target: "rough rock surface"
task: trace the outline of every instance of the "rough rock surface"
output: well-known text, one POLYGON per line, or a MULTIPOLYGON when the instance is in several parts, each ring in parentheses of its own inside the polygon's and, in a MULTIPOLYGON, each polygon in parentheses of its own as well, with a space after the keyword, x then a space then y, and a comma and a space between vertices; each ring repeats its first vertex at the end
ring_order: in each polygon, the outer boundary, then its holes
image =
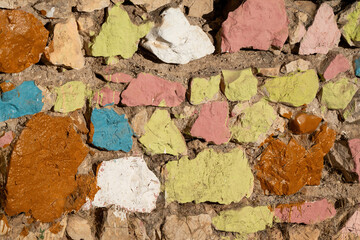
POLYGON ((354 213, 349 219, 346 224, 341 231, 341 235, 342 239, 355 239, 359 237, 360 235, 360 211, 358 210, 354 212, 354 213))
POLYGON ((236 52, 243 48, 250 48, 262 50, 268 50, 272 46, 282 48, 288 36, 288 20, 285 8, 284 0, 270 0, 266 1, 258 0, 248 0, 234 11, 229 13, 227 20, 222 24, 221 37, 221 52, 236 52))
POLYGON ((360 10, 360 2, 356 2, 351 5, 349 9, 341 13, 339 17, 339 23, 342 27, 341 28, 342 33, 345 38, 350 46, 355 46, 359 47, 360 45, 360 32, 359 28, 360 10))
POLYGON ((57 65, 61 65, 72 68, 76 69, 80 69, 84 67, 85 61, 82 51, 82 41, 78 32, 77 25, 75 17, 70 17, 66 22, 62 23, 58 23, 55 25, 53 38, 49 45, 45 50, 45 56, 52 64, 57 65))
POLYGON ((165 182, 166 202, 176 201, 182 203, 195 201, 196 203, 205 202, 217 202, 221 204, 228 204, 232 202, 238 202, 245 196, 250 197, 253 189, 253 183, 254 179, 245 154, 242 149, 236 148, 227 153, 218 153, 212 149, 206 149, 198 154, 195 159, 190 160, 186 156, 177 161, 171 161, 166 164, 165 182), (237 174, 240 170, 241 174, 237 174))
POLYGON ((123 73, 119 72, 121 73, 107 74, 104 75, 105 80, 116 83, 127 83, 133 80, 134 78, 131 76, 127 74, 123 73))
POLYGON ((216 75, 218 76, 211 76, 209 80, 205 78, 196 78, 192 79, 191 84, 190 91, 190 98, 189 100, 191 104, 196 105, 208 102, 217 98, 219 94, 220 86, 221 75, 216 75))
POLYGON ((308 70, 311 68, 311 62, 302 59, 298 59, 298 60, 293 61, 285 65, 286 73, 295 72, 301 71, 300 72, 308 70))
POLYGON ((313 23, 308 29, 300 44, 299 54, 303 55, 307 55, 317 53, 326 54, 335 47, 337 47, 340 40, 341 34, 338 28, 333 10, 327 3, 322 3, 317 12, 313 23))
POLYGON ((171 2, 171 0, 155 0, 157 1, 151 0, 132 0, 130 1, 137 5, 143 5, 146 9, 149 12, 153 11, 164 5, 165 5, 171 2))
POLYGON ((15 0, 17 1, 11 0, 0 0, 0 8, 13 9, 15 9, 23 7, 29 4, 33 4, 37 2, 37 0, 15 0))
POLYGON ((0 10, 0 72, 13 73, 20 72, 39 61, 47 42, 48 36, 48 32, 40 21, 32 14, 19 10, 0 10))
POLYGON ((117 151, 121 150, 127 152, 131 150, 133 143, 132 137, 133 133, 128 121, 125 117, 125 115, 120 115, 116 113, 113 109, 108 109, 104 108, 100 109, 94 108, 91 117, 91 126, 90 135, 92 144, 100 148, 105 149, 112 151, 117 151))
POLYGON ((181 133, 172 120, 171 121, 170 114, 165 110, 161 110, 157 109, 153 114, 150 119, 145 126, 145 132, 139 140, 145 147, 148 152, 152 154, 169 154, 173 155, 186 154, 187 150, 185 140, 181 133))
POLYGON ((14 133, 11 131, 6 132, 4 135, 3 134, 0 138, 0 148, 3 148, 9 146, 12 141, 14 137, 14 133))
MULTIPOLYGON (((75 179, 78 167, 85 158, 89 151, 82 141, 80 136, 76 132, 72 120, 68 117, 53 117, 40 113, 33 116, 27 123, 15 145, 11 158, 6 188, 7 192, 7 198, 5 210, 8 215, 12 216, 24 212, 31 214, 34 218, 44 222, 51 222, 59 217, 67 210, 72 210, 78 207, 71 204, 67 198, 79 189, 80 180, 75 179), (36 202, 35 206, 32 202, 36 202)), ((84 204, 85 198, 89 192, 83 192, 84 204)))
POLYGON ((204 139, 208 142, 212 142, 216 144, 220 144, 227 143, 230 139, 231 135, 229 127, 229 107, 227 102, 211 102, 203 105, 200 111, 199 117, 196 120, 192 127, 190 134, 195 137, 199 137, 204 139))
POLYGON ((323 104, 325 104, 327 108, 332 109, 345 109, 350 102, 357 91, 358 87, 351 81, 350 82, 348 78, 344 77, 345 78, 338 79, 334 82, 330 82, 325 84, 323 87, 322 92, 322 96, 321 100, 323 104))
POLYGON ((122 103, 128 106, 140 106, 147 105, 167 107, 174 107, 180 105, 185 99, 185 94, 186 90, 180 83, 172 82, 156 76, 150 74, 140 73, 137 78, 132 80, 126 89, 121 95, 122 99, 122 103))
POLYGON ((120 92, 118 91, 113 91, 111 87, 105 86, 107 87, 104 87, 100 90, 94 94, 93 101, 94 102, 99 105, 104 106, 116 104, 118 104, 120 100, 120 92))
POLYGON ((0 122, 5 121, 9 119, 17 118, 26 115, 33 114, 37 113, 41 111, 44 104, 42 101, 42 94, 41 90, 37 87, 33 81, 26 81, 19 86, 12 90, 2 93, 0 97, 0 122))
POLYGON ((67 234, 74 240, 79 240, 84 239, 91 240, 95 239, 91 231, 91 227, 89 222, 85 219, 81 217, 76 215, 71 215, 73 216, 69 216, 67 225, 66 230, 67 234))
POLYGON ((72 9, 76 4, 77 0, 66 0, 62 1, 52 0, 48 0, 44 1, 34 1, 36 2, 32 7, 40 13, 42 17, 48 18, 51 19, 57 18, 61 19, 65 19, 72 15, 72 9))
POLYGON ((76 7, 78 11, 85 12, 93 12, 93 11, 102 9, 108 7, 110 4, 110 0, 78 0, 77 6, 76 7))
POLYGON ((192 17, 201 17, 204 15, 211 13, 213 10, 213 0, 186 0, 182 2, 184 6, 188 7, 189 11, 188 15, 192 17))
POLYGON ((348 142, 355 165, 355 168, 353 169, 358 175, 360 181, 360 139, 350 139, 348 142))
POLYGON ((289 240, 318 240, 319 236, 320 236, 321 232, 320 230, 315 228, 314 226, 309 226, 295 225, 291 227, 290 227, 288 231, 289 233, 289 240))
POLYGON ((87 87, 83 82, 79 81, 71 81, 55 89, 57 96, 54 107, 54 111, 66 113, 71 112, 75 110, 80 109, 84 106, 87 98, 91 95, 91 91, 87 89, 87 87))
POLYGON ((160 191, 160 182, 157 178, 154 173, 149 170, 146 163, 142 157, 129 157, 127 158, 114 159, 112 160, 102 162, 98 171, 97 184, 100 189, 96 194, 91 204, 96 207, 107 207, 113 204, 116 206, 123 208, 129 211, 150 213, 156 206, 156 201, 160 191))
POLYGON ((99 34, 95 39, 91 47, 91 52, 93 56, 97 56, 110 57, 119 55, 126 59, 131 58, 136 51, 138 47, 138 43, 139 39, 145 36, 149 31, 153 25, 151 22, 146 23, 139 26, 135 25, 131 20, 127 12, 123 9, 121 5, 117 5, 108 10, 108 16, 106 22, 102 25, 101 30, 99 34))
POLYGON ((351 67, 349 63, 348 59, 341 54, 338 54, 329 64, 324 72, 323 77, 324 75, 325 80, 329 80, 336 77, 339 73, 348 71, 351 67))
POLYGON ((145 40, 142 44, 142 46, 151 52, 162 61, 168 63, 185 64, 193 60, 201 58, 214 52, 215 48, 207 35, 201 28, 190 24, 182 12, 179 8, 169 8, 162 13, 162 22, 160 26, 156 26, 146 35, 145 40))

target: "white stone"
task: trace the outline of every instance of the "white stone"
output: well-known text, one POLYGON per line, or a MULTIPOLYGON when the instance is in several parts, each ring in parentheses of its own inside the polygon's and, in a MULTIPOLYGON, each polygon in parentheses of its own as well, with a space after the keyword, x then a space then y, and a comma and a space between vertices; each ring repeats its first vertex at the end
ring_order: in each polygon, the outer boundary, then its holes
POLYGON ((113 204, 129 211, 138 212, 151 212, 156 206, 156 201, 160 191, 160 182, 152 171, 149 170, 146 163, 142 157, 129 157, 127 158, 114 159, 112 160, 102 162, 98 172, 97 180, 97 184, 100 189, 96 194, 94 199, 91 205, 98 207, 107 207, 113 204))
POLYGON ((164 62, 168 63, 185 64, 193 60, 201 58, 209 54, 213 53, 215 49, 211 41, 205 32, 200 27, 191 25, 190 24, 187 19, 179 8, 170 8, 161 13, 162 21, 161 26, 155 26, 146 36, 142 46, 151 52, 164 62))
POLYGON ((88 221, 87 220, 76 215, 71 215, 73 216, 69 216, 67 224, 66 229, 67 234, 74 240, 80 240, 82 239, 91 240, 95 239, 91 232, 91 227, 88 221))

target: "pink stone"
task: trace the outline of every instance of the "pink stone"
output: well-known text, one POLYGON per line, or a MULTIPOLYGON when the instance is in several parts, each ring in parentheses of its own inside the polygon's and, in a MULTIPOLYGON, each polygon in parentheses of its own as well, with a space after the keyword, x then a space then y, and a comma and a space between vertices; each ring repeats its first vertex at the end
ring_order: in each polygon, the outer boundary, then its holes
POLYGON ((5 147, 11 143, 14 137, 13 132, 9 131, 10 132, 6 132, 1 138, 0 136, 0 146, 1 148, 5 147))
POLYGON ((145 105, 173 107, 180 105, 185 99, 185 95, 186 89, 181 84, 176 82, 172 82, 150 74, 140 73, 137 78, 132 80, 128 86, 126 90, 123 91, 121 95, 122 99, 122 103, 128 106, 141 106, 145 105))
POLYGON ((352 139, 348 141, 349 147, 354 160, 355 166, 355 167, 354 171, 358 174, 359 178, 359 182, 360 180, 360 139, 352 139))
POLYGON ((118 104, 120 100, 120 93, 119 91, 115 91, 108 87, 105 87, 100 90, 101 91, 96 92, 93 98, 93 102, 94 102, 102 106, 105 106, 109 104, 118 104))
POLYGON ((322 3, 317 12, 312 25, 308 29, 300 44, 299 54, 306 55, 317 53, 326 54, 333 48, 338 46, 339 40, 340 42, 341 33, 338 29, 334 13, 332 7, 325 3, 322 3))
POLYGON ((133 78, 132 76, 124 73, 116 73, 114 74, 104 75, 105 80, 110 81, 116 83, 127 83, 134 79, 133 78))
POLYGON ((343 239, 349 239, 351 238, 346 238, 346 235, 350 233, 357 235, 355 236, 360 236, 360 211, 358 210, 349 218, 344 227, 341 231, 343 239))
POLYGON ((345 58, 342 54, 338 54, 330 63, 328 67, 326 69, 324 73, 324 78, 327 80, 329 80, 337 76, 339 73, 344 72, 345 72, 350 69, 350 66, 349 62, 346 57, 345 58))
POLYGON ((274 215, 279 218, 283 222, 298 223, 313 224, 318 223, 327 219, 335 216, 336 212, 334 206, 325 199, 319 201, 313 202, 306 202, 301 205, 297 205, 290 207, 279 207, 275 208, 274 215))
POLYGON ((271 45, 281 48, 285 42, 288 36, 288 20, 285 8, 284 0, 248 0, 234 11, 229 13, 227 20, 222 25, 221 35, 222 39, 221 48, 221 52, 236 52, 243 48, 253 47, 253 49, 268 50, 271 45))
POLYGON ((230 140, 231 134, 229 128, 229 107, 227 101, 221 102, 210 102, 203 105, 200 111, 199 116, 193 125, 190 133, 193 136, 205 139, 206 141, 215 143, 216 144, 221 144, 226 143, 230 140))

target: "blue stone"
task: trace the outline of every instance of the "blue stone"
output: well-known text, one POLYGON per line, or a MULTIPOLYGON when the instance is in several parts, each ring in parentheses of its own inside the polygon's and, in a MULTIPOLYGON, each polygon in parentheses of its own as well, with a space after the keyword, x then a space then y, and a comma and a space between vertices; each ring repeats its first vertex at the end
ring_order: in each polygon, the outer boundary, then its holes
POLYGON ((35 85, 34 81, 26 81, 19 86, 12 90, 7 92, 2 93, 0 99, 0 122, 5 121, 9 119, 16 118, 26 115, 30 115, 35 114, 41 111, 44 104, 42 101, 42 91, 35 85))
POLYGON ((92 139, 92 143, 96 146, 107 150, 116 151, 121 150, 127 152, 131 150, 133 142, 132 140, 133 132, 124 114, 119 116, 113 109, 103 109, 94 109, 91 116, 91 121, 93 125, 94 129, 94 133, 92 139))
POLYGON ((355 73, 357 77, 360 77, 360 58, 359 58, 355 60, 355 73))

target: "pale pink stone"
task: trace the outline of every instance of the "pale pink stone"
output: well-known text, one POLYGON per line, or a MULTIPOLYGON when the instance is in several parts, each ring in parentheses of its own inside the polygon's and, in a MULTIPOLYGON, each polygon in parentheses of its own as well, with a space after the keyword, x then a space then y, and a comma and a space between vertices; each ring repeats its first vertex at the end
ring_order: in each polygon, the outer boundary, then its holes
POLYGON ((120 93, 119 91, 115 91, 108 87, 105 87, 100 90, 101 91, 96 92, 93 98, 93 102, 94 102, 102 106, 105 106, 109 104, 118 104, 120 100, 120 93))
POLYGON ((324 73, 324 78, 327 80, 329 80, 337 76, 339 73, 344 72, 345 72, 350 69, 350 66, 349 62, 346 57, 345 58, 342 54, 338 54, 330 63, 328 67, 326 69, 324 73))
POLYGON ((288 20, 285 8, 284 0, 248 0, 234 11, 229 13, 227 20, 222 25, 221 35, 222 39, 221 48, 222 52, 236 52, 243 48, 253 47, 253 49, 268 50, 271 45, 281 48, 285 42, 288 36, 288 20))
POLYGON ((359 178, 359 182, 360 180, 360 139, 352 139, 348 141, 349 147, 351 151, 355 165, 355 167, 354 171, 358 174, 359 178))
POLYGON ((274 215, 279 218, 283 222, 298 223, 313 224, 318 223, 327 219, 334 217, 336 213, 334 206, 325 199, 319 201, 313 202, 306 202, 299 206, 285 207, 281 208, 279 207, 275 208, 274 215))
POLYGON ((193 125, 190 133, 193 136, 205 139, 206 141, 215 143, 216 144, 221 144, 226 143, 230 140, 231 134, 229 128, 229 107, 227 101, 221 102, 210 102, 203 105, 200 111, 199 116, 193 125))
POLYGON ((308 29, 300 44, 299 54, 306 55, 317 53, 326 54, 333 48, 338 46, 339 40, 340 42, 341 33, 337 26, 337 23, 333 11, 332 7, 325 3, 322 3, 317 12, 312 25, 308 29))
POLYGON ((11 143, 14 137, 13 132, 9 131, 10 132, 6 132, 1 138, 0 136, 0 147, 2 148, 11 143))
POLYGON ((301 22, 299 22, 297 26, 293 32, 290 32, 289 36, 289 40, 290 44, 295 44, 301 41, 301 40, 304 36, 306 33, 306 29, 303 23, 301 22))
POLYGON ((115 74, 104 75, 105 80, 110 81, 116 83, 127 83, 134 79, 131 75, 123 73, 113 73, 115 74))
POLYGON ((349 239, 351 238, 346 238, 346 235, 350 233, 356 235, 356 236, 360 236, 360 212, 358 209, 348 220, 342 230, 341 229, 342 237, 345 239, 349 239))
POLYGON ((185 95, 186 89, 181 84, 176 82, 172 82, 150 74, 140 73, 137 78, 132 80, 128 86, 126 90, 123 91, 121 95, 122 99, 122 103, 128 106, 144 106, 150 105, 154 106, 173 107, 180 105, 185 99, 185 95))

